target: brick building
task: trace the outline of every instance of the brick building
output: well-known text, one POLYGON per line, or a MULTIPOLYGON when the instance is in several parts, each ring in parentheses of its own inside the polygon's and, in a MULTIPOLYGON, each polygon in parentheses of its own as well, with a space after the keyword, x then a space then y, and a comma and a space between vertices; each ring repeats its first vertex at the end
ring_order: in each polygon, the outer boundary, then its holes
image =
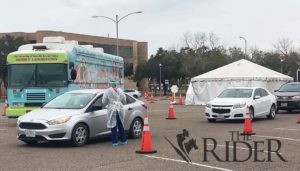
MULTIPOLYGON (((38 31, 31 33, 20 32, 16 32, 0 33, 0 38, 7 34, 14 37, 24 37, 25 40, 31 43, 41 43, 44 37, 61 36, 68 40, 74 40, 78 41, 79 45, 92 45, 95 47, 102 47, 105 53, 112 54, 116 55, 116 38, 103 37, 88 35, 79 34, 63 32, 59 31, 42 31, 38 31)), ((137 65, 142 61, 148 61, 148 42, 139 42, 135 40, 119 39, 119 55, 124 58, 124 62, 131 67, 134 73, 137 65)), ((135 83, 127 78, 125 78, 125 88, 132 88, 136 89, 136 83, 135 83)), ((138 85, 141 85, 139 89, 142 90, 147 90, 147 83, 145 79, 138 85)))

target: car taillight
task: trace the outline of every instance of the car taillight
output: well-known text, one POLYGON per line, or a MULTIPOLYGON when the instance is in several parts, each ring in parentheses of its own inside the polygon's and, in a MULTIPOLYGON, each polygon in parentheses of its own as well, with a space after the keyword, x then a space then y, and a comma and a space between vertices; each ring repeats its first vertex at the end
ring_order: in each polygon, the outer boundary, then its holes
POLYGON ((144 103, 141 105, 146 109, 147 109, 147 105, 144 103))
POLYGON ((13 94, 16 94, 16 89, 13 89, 13 94))
POLYGON ((56 89, 56 92, 57 94, 60 93, 60 89, 56 89))

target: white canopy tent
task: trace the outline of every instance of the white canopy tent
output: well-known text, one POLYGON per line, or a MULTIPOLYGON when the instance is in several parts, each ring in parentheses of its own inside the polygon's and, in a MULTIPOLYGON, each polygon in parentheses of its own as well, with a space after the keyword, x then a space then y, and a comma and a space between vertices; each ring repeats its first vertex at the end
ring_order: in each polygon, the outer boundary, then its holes
POLYGON ((204 105, 209 101, 214 98, 225 89, 228 87, 238 87, 236 86, 245 87, 256 86, 263 87, 267 89, 272 93, 277 89, 283 84, 293 80, 293 78, 277 72, 246 60, 243 59, 224 66, 203 74, 192 78, 186 95, 185 104, 190 105, 204 105))

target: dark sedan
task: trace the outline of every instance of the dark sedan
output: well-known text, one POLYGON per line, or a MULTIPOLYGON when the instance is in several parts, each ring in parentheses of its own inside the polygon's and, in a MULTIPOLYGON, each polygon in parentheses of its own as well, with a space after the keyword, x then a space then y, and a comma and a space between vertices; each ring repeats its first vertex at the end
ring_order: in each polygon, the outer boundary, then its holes
POLYGON ((290 112, 293 110, 295 110, 300 109, 300 83, 298 82, 290 82, 292 83, 287 83, 283 85, 277 91, 276 89, 275 94, 277 101, 277 111, 280 110, 286 110, 290 112))

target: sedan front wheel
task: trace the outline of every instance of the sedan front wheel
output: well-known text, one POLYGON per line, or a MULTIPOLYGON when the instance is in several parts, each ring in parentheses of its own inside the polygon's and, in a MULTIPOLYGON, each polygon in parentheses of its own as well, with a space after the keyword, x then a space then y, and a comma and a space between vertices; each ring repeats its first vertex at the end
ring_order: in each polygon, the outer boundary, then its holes
POLYGON ((267 115, 267 119, 274 119, 276 114, 276 110, 274 105, 272 105, 270 109, 269 115, 267 115))
POLYGON ((141 119, 139 118, 135 118, 132 122, 130 127, 129 134, 131 138, 135 139, 141 137, 141 136, 143 129, 143 123, 141 119))
POLYGON ((85 145, 88 139, 88 135, 89 135, 87 126, 81 123, 80 123, 76 125, 73 130, 72 133, 71 141, 72 145, 77 147, 85 145))
POLYGON ((249 110, 250 115, 250 119, 253 121, 255 117, 254 110, 251 106, 249 110))

